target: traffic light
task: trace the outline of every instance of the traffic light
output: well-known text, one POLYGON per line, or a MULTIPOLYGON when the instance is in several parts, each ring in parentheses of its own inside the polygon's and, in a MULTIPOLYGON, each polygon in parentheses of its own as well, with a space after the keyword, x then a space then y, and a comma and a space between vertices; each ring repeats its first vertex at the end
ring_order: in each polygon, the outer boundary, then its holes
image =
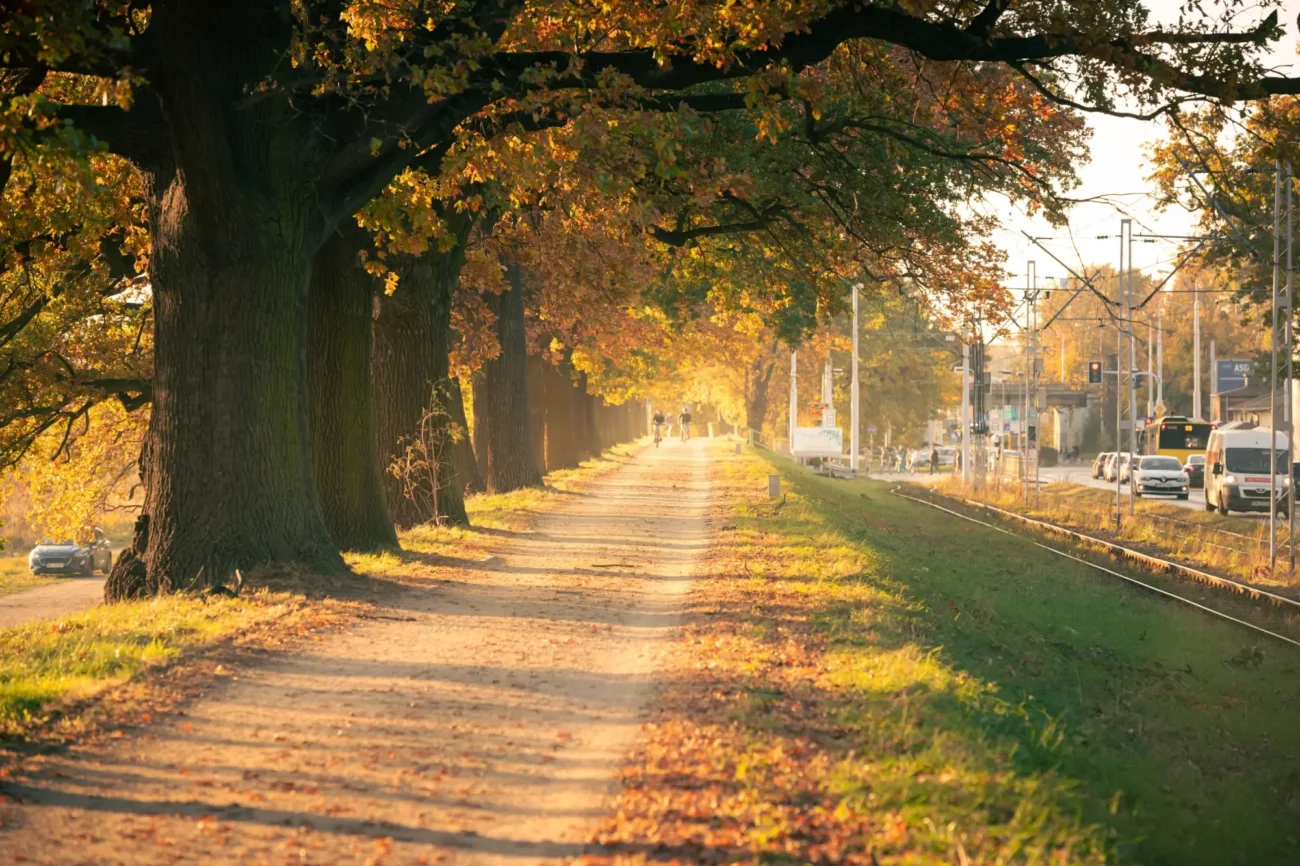
POLYGON ((1103 372, 1102 362, 1098 360, 1088 362, 1088 384, 1102 384, 1102 370, 1103 372))

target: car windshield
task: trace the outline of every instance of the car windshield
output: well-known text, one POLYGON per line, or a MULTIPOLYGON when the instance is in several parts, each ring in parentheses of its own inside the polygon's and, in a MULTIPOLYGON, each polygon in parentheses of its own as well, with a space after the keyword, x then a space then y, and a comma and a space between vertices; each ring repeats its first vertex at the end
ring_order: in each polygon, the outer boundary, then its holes
MULTIPOLYGON (((1270 470, 1270 457, 1268 449, 1262 448, 1226 448, 1226 467, 1228 472, 1269 474, 1270 470)), ((1287 449, 1277 449, 1276 456, 1276 463, 1280 473, 1284 473, 1289 460, 1287 449)))
POLYGON ((1180 472, 1183 466, 1175 458, 1169 457, 1146 457, 1141 459, 1140 469, 1145 470, 1168 471, 1180 472))
POLYGON ((46 539, 48 540, 42 540, 40 544, 42 546, 74 546, 74 542, 71 540, 56 541, 46 539))
POLYGON ((1188 463, 1191 465, 1204 465, 1205 459, 1203 455, 1193 455, 1188 458, 1188 463))

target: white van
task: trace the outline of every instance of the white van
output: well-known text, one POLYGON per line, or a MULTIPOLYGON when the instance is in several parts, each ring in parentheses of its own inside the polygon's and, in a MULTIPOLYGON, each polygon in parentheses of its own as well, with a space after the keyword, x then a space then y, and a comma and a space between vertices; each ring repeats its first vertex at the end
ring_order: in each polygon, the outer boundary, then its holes
MULTIPOLYGON (((1205 458, 1205 506, 1207 511, 1270 511, 1270 473, 1269 432, 1265 427, 1249 430, 1215 430, 1210 435, 1205 458)), ((1289 470, 1291 465, 1287 436, 1277 431, 1273 446, 1277 449, 1275 487, 1279 501, 1278 512, 1284 513, 1286 489, 1291 482, 1289 470)))

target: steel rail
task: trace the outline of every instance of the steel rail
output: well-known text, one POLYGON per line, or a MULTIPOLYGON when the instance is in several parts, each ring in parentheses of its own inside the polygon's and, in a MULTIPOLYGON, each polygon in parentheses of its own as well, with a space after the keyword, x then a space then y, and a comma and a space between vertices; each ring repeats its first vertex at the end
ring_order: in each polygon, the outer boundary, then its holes
MULTIPOLYGON (((901 493, 897 487, 890 490, 894 495, 944 512, 948 514, 1022 540, 1049 552, 1082 564, 1145 589, 1293 646, 1300 647, 1300 641, 1290 638, 1184 597, 1061 550, 1015 533, 1002 527, 972 517, 930 501, 901 493)), ((1232 588, 1255 597, 1265 597, 1280 603, 1300 607, 1300 602, 1240 583, 1203 572, 1089 536, 1029 518, 991 506, 962 499, 963 504, 984 508, 1046 530, 1056 532, 1085 542, 1098 544, 1136 560, 1158 565, 1172 571, 1184 572, 1213 584, 1232 588)))

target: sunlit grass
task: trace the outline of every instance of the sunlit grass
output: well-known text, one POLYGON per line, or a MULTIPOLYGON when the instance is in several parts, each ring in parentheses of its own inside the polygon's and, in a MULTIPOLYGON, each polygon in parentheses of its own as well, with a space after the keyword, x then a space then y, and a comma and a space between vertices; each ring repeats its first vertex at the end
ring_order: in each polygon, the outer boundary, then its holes
POLYGON ((139 602, 100 606, 58 621, 43 620, 0 630, 0 732, 12 729, 15 724, 29 721, 52 702, 80 698, 132 678, 152 666, 173 659, 180 654, 230 636, 258 622, 279 618, 300 606, 300 598, 256 593, 244 598, 215 597, 207 600, 191 596, 166 596, 139 602))
MULTIPOLYGON (((1295 823, 1300 801, 1300 733, 1293 721, 1300 710, 1300 655, 1285 645, 1262 645, 1241 628, 1127 589, 1020 541, 969 525, 890 495, 885 484, 825 480, 778 460, 789 496, 779 508, 761 498, 767 463, 742 459, 725 467, 732 478, 756 493, 736 514, 730 560, 788 598, 804 598, 806 626, 788 614, 784 637, 768 617, 747 623, 749 665, 757 672, 774 653, 793 656, 791 630, 808 653, 805 677, 775 681, 770 670, 754 682, 741 721, 753 734, 752 749, 769 751, 790 722, 790 698, 815 730, 830 722, 839 732, 828 744, 824 784, 837 793, 844 816, 865 811, 880 830, 871 844, 883 863, 890 854, 905 862, 1004 862, 1275 863, 1300 861, 1295 823)), ((756 780, 749 797, 775 797, 756 780)))
MULTIPOLYGON (((1216 572, 1260 586, 1292 586, 1300 583, 1292 580, 1286 565, 1288 549, 1280 542, 1279 569, 1270 573, 1266 524, 1260 521, 1183 508, 1166 501, 1143 498, 1136 501, 1133 515, 1129 514, 1128 491, 1125 487, 1119 539, 1143 544, 1216 572)), ((1021 488, 1014 485, 988 486, 977 493, 950 478, 935 488, 947 495, 977 499, 1003 508, 1087 532, 1115 534, 1115 492, 1061 481, 1048 486, 1026 504, 1021 488)))
POLYGON ((48 576, 39 576, 31 574, 28 566, 27 557, 25 553, 16 555, 8 555, 0 554, 0 596, 32 588, 53 582, 56 578, 48 576))

